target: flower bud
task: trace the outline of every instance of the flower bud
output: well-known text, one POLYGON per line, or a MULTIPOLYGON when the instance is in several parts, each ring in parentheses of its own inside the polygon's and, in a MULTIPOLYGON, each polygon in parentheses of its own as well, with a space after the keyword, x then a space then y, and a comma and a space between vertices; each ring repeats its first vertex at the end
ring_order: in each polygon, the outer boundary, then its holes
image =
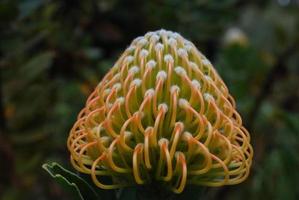
POLYGON ((155 32, 151 32, 142 37, 136 38, 104 78, 87 100, 86 105, 80 113, 76 122, 70 132, 67 145, 71 155, 71 161, 75 169, 83 173, 90 174, 95 185, 103 189, 112 189, 141 184, 149 184, 154 181, 166 185, 175 193, 181 193, 187 184, 210 186, 217 186, 237 184, 243 181, 247 178, 252 161, 253 154, 249 134, 242 124, 242 120, 235 107, 235 103, 226 86, 208 59, 203 56, 190 41, 186 41, 180 34, 169 31, 161 30, 155 32))

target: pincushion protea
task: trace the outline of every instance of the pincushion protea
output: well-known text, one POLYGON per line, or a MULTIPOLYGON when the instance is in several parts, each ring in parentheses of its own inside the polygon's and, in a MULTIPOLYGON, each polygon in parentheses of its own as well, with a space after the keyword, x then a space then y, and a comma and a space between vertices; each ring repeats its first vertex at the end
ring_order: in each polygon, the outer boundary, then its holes
POLYGON ((181 193, 187 184, 210 186, 218 186, 236 184, 241 182, 247 178, 251 164, 253 155, 249 134, 242 124, 242 120, 235 108, 235 102, 224 83, 206 57, 199 52, 193 44, 178 34, 170 31, 161 30, 154 32, 149 32, 143 37, 139 37, 134 40, 88 98, 85 108, 81 111, 70 133, 68 140, 68 148, 71 153, 71 161, 76 170, 91 175, 93 182, 102 189, 112 189, 139 184, 149 184, 154 181, 166 186, 176 193, 181 193))

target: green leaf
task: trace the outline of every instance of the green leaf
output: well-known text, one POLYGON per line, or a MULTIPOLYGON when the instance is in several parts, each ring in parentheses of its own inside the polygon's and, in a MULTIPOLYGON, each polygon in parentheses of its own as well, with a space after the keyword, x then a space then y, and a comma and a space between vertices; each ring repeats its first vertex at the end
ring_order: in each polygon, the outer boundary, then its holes
POLYGON ((102 53, 101 49, 93 47, 89 47, 91 48, 87 48, 83 49, 83 53, 88 59, 95 60, 100 58, 101 57, 103 53, 102 53))
POLYGON ((86 200, 93 200, 100 199, 96 192, 93 189, 86 181, 72 172, 65 169, 57 163, 53 162, 49 164, 46 163, 42 166, 55 180, 58 183, 65 189, 71 193, 74 197, 75 199, 86 200))
POLYGON ((22 19, 30 15, 35 11, 44 3, 46 2, 43 0, 24 0, 26 1, 22 1, 19 5, 19 9, 20 13, 19 18, 22 19))
POLYGON ((44 52, 38 55, 37 55, 31 59, 24 65, 19 69, 19 73, 25 80, 30 81, 40 76, 42 76, 41 75, 51 64, 54 56, 52 52, 44 52))

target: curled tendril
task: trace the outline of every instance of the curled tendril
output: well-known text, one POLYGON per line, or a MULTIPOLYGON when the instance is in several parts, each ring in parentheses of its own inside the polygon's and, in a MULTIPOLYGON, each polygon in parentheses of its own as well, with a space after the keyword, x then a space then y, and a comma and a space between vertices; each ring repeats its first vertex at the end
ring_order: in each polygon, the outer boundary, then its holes
POLYGON ((148 184, 154 180, 163 183, 175 193, 181 193, 187 184, 210 186, 217 186, 237 184, 245 180, 249 173, 253 155, 249 134, 242 124, 242 120, 235 108, 235 102, 224 83, 208 60, 198 51, 194 45, 178 34, 168 31, 160 30, 135 39, 99 84, 87 100, 85 108, 79 113, 77 121, 71 129, 67 144, 71 155, 71 162, 77 171, 91 175, 92 179, 97 186, 104 189, 113 189, 138 184, 148 184))

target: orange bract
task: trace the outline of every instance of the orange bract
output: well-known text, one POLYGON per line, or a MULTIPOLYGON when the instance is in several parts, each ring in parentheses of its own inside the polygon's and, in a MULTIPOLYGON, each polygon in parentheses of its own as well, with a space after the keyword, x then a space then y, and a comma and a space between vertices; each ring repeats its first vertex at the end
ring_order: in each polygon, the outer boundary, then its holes
POLYGON ((137 184, 148 184, 153 181, 161 182, 177 193, 182 192, 186 184, 193 184, 209 186, 218 186, 236 184, 241 182, 247 178, 251 164, 253 155, 249 134, 243 126, 241 118, 235 109, 235 103, 227 88, 209 61, 198 51, 194 45, 178 34, 169 31, 161 30, 148 33, 143 37, 136 38, 119 59, 114 66, 102 80, 88 99, 85 107, 80 113, 70 133, 68 140, 68 148, 71 153, 71 161, 74 167, 80 172, 90 174, 95 184, 99 187, 105 189, 112 189, 137 184))

